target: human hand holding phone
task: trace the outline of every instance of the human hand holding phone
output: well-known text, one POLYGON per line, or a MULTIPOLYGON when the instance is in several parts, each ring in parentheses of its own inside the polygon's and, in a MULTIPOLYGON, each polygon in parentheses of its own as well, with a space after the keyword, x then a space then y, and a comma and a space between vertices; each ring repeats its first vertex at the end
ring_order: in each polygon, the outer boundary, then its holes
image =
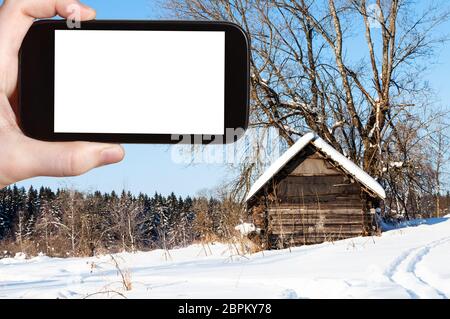
POLYGON ((18 54, 24 37, 36 18, 48 18, 58 15, 64 18, 68 18, 74 6, 78 6, 80 21, 90 20, 95 17, 95 11, 75 0, 5 0, 0 9, 0 188, 24 179, 36 176, 53 176, 58 177, 79 175, 100 166, 116 163, 122 160, 124 156, 124 150, 120 145, 88 142, 45 142, 29 138, 23 134, 18 124, 17 111, 18 54))

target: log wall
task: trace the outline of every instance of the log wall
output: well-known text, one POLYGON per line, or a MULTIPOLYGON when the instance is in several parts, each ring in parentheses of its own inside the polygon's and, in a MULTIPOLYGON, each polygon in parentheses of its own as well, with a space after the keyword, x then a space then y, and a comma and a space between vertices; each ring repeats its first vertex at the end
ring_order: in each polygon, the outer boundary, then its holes
POLYGON ((259 240, 265 248, 282 248, 308 244, 314 244, 371 234, 374 216, 367 210, 365 205, 366 195, 360 184, 354 181, 341 171, 335 168, 328 160, 309 148, 294 159, 264 188, 252 203, 249 210, 253 217, 253 221, 261 231, 259 240))

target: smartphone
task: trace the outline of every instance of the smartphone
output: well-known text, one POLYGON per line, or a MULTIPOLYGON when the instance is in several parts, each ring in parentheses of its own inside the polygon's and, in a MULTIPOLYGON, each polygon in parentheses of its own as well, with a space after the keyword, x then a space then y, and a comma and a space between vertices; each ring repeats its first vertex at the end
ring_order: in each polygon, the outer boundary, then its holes
POLYGON ((236 141, 248 127, 249 107, 249 38, 239 26, 228 22, 184 21, 135 21, 95 20, 81 23, 79 28, 70 28, 65 20, 41 20, 35 22, 27 34, 20 50, 19 85, 19 122, 24 133, 33 138, 49 141, 88 141, 130 143, 228 143, 236 141))

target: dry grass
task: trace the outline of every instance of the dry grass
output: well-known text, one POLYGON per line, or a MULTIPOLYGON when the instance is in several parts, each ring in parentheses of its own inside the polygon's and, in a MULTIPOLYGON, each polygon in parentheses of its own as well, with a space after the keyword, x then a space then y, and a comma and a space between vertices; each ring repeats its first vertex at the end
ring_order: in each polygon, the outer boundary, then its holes
POLYGON ((123 287, 125 291, 129 291, 132 290, 132 279, 131 272, 127 269, 122 269, 119 264, 116 258, 112 255, 110 255, 111 258, 114 263, 115 267, 117 270, 121 278, 121 282, 123 287))

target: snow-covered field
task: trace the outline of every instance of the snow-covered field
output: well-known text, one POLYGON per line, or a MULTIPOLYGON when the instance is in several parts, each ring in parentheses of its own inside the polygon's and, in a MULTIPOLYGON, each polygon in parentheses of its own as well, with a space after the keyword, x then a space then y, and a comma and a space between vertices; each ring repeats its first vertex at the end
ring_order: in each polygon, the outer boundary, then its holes
POLYGON ((41 256, 26 260, 19 257, 0 260, 0 298, 213 298, 408 298, 450 298, 450 217, 445 218, 417 221, 405 227, 385 232, 381 237, 358 238, 280 251, 269 251, 246 256, 238 256, 228 245, 216 244, 205 247, 198 245, 170 251, 170 256, 162 250, 137 253, 122 253, 113 255, 131 286, 131 290, 124 289, 121 277, 111 256, 60 259, 41 256))

